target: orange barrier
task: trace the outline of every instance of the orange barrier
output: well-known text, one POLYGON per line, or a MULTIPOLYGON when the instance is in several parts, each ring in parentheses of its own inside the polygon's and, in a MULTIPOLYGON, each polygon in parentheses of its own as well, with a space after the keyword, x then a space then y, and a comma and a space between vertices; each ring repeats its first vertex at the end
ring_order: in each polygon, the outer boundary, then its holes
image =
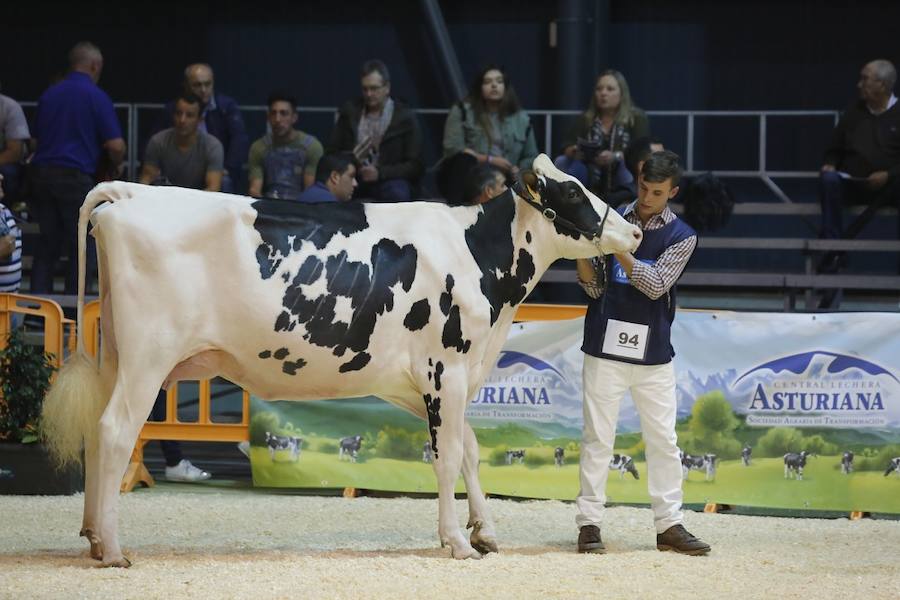
MULTIPOLYGON (((139 483, 149 486, 155 485, 153 479, 143 463, 143 447, 148 441, 156 440, 239 442, 249 440, 249 392, 243 390, 242 419, 240 423, 214 423, 210 417, 210 380, 199 380, 199 413, 197 422, 180 422, 177 417, 178 387, 173 385, 167 392, 166 405, 166 420, 159 422, 147 422, 143 427, 121 486, 121 492, 129 492, 139 483)), ((558 320, 577 318, 585 314, 586 306, 531 304, 519 306, 515 321, 558 320)), ((85 345, 89 354, 96 355, 100 342, 99 329, 100 307, 99 300, 85 305, 85 345)))
POLYGON ((62 365, 64 354, 64 327, 69 326, 68 350, 73 351, 75 347, 75 324, 73 320, 65 318, 62 309, 55 301, 41 297, 12 293, 0 293, 0 349, 6 348, 8 336, 11 329, 12 315, 17 314, 35 316, 44 319, 44 351, 54 356, 54 364, 58 368, 62 365))

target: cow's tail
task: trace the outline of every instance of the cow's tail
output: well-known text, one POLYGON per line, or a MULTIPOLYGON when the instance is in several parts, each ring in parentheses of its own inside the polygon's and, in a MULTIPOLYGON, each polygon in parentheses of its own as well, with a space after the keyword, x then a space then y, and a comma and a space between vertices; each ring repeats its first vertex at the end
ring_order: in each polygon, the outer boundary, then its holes
POLYGON ((62 366, 44 400, 41 421, 42 435, 51 455, 59 466, 81 463, 82 457, 82 442, 96 439, 99 420, 109 398, 109 391, 104 389, 100 376, 98 362, 86 353, 84 341, 84 306, 87 242, 87 227, 93 209, 103 202, 119 200, 128 194, 127 184, 113 182, 97 185, 87 196, 80 210, 78 228, 77 350, 62 366))

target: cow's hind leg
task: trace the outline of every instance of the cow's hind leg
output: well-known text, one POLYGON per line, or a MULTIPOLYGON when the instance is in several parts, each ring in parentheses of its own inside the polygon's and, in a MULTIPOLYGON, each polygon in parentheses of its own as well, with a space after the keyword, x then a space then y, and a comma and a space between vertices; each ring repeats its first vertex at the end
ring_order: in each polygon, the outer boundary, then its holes
POLYGON ((478 443, 474 432, 469 424, 465 421, 464 426, 462 473, 466 486, 469 510, 469 519, 466 528, 471 528, 470 543, 479 552, 483 554, 499 551, 493 521, 490 515, 485 496, 481 487, 478 473, 479 457, 478 443))
POLYGON ((102 565, 109 567, 128 567, 132 563, 123 555, 118 538, 118 503, 121 483, 140 430, 150 413, 164 375, 160 373, 154 374, 151 370, 134 367, 130 369, 120 366, 110 400, 100 420, 97 471, 100 508, 99 536, 102 549, 102 565))

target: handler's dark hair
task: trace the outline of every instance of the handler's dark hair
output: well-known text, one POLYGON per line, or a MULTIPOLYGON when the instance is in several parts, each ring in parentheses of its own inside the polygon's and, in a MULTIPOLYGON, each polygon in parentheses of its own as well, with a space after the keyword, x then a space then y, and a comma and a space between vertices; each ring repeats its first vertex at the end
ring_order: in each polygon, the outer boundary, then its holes
POLYGON ((486 187, 494 184, 497 180, 497 176, 500 171, 491 165, 483 164, 473 167, 466 175, 463 186, 463 199, 466 204, 473 204, 486 187))
POLYGON ((331 173, 335 172, 342 174, 346 172, 350 165, 358 167, 357 161, 352 152, 342 152, 324 155, 319 161, 316 170, 315 181, 324 184, 329 178, 331 173))
POLYGON ((650 155, 645 162, 642 169, 643 180, 650 183, 661 183, 671 178, 672 187, 677 186, 681 180, 682 172, 679 156, 674 152, 667 150, 655 152, 650 155))

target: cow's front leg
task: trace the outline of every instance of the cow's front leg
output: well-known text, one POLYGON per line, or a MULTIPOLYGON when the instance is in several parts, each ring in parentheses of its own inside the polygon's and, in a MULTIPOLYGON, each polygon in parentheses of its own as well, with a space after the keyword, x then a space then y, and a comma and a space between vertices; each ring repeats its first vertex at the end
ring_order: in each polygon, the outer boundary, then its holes
POLYGON ((479 452, 477 439, 470 425, 464 421, 463 456, 462 471, 466 487, 469 510, 469 516, 467 528, 471 528, 470 543, 477 551, 483 554, 498 551, 496 534, 485 496, 481 487, 478 473, 479 459, 479 452))
POLYGON ((461 390, 453 392, 447 377, 443 386, 438 386, 430 393, 423 394, 434 456, 433 467, 437 478, 439 498, 439 535, 442 546, 450 545, 452 557, 457 559, 480 558, 481 554, 467 541, 460 527, 455 506, 455 484, 459 477, 463 459, 463 449, 465 397, 461 390))

